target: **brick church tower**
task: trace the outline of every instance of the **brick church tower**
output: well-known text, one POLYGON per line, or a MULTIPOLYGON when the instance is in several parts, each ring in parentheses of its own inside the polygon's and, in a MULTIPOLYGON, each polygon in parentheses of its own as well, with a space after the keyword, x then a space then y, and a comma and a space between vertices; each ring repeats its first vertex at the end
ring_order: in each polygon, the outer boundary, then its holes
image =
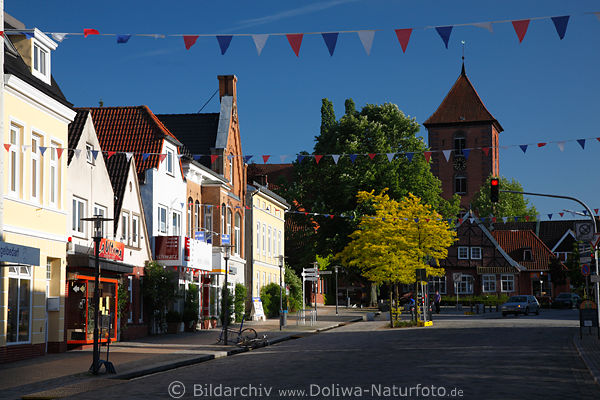
POLYGON ((442 196, 448 200, 456 193, 461 196, 461 205, 462 209, 468 209, 473 197, 491 174, 498 176, 499 172, 499 133, 504 130, 499 123, 486 108, 466 74, 463 62, 461 74, 438 108, 423 124, 428 131, 429 145, 432 152, 431 170, 433 174, 439 178, 442 184, 442 196))

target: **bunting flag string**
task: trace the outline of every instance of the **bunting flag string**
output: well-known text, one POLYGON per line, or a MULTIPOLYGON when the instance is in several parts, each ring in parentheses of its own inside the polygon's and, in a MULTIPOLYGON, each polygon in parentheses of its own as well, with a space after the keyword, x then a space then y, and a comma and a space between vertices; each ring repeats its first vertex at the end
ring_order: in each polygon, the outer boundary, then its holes
MULTIPOLYGON (((178 33, 174 34, 146 33, 100 33, 96 28, 86 28, 81 32, 44 32, 58 42, 63 42, 68 36, 82 36, 86 38, 90 36, 109 36, 116 37, 117 44, 125 44, 129 42, 132 36, 162 39, 169 37, 182 37, 187 51, 194 45, 199 37, 215 37, 218 42, 221 54, 225 55, 234 36, 241 37, 251 37, 260 56, 269 36, 285 36, 297 57, 299 57, 300 48, 304 35, 320 35, 323 39, 330 55, 333 56, 337 43, 340 34, 357 34, 367 55, 370 55, 374 39, 375 33, 384 29, 331 31, 319 32, 273 33, 254 34, 244 33, 230 34, 226 35, 205 33, 187 34, 178 33)), ((472 26, 484 29, 493 33, 493 24, 511 23, 520 43, 523 41, 531 22, 538 20, 547 20, 551 21, 560 40, 564 39, 571 15, 561 16, 542 16, 516 20, 503 20, 481 21, 439 26, 417 26, 393 30, 403 51, 405 53, 412 34, 415 30, 425 30, 434 29, 442 40, 445 48, 449 47, 450 36, 454 28, 472 26)), ((8 29, 4 31, 0 31, 0 35, 14 35, 18 34, 33 38, 36 32, 32 29, 8 29)), ((581 14, 596 16, 600 21, 600 11, 588 11, 581 14)))

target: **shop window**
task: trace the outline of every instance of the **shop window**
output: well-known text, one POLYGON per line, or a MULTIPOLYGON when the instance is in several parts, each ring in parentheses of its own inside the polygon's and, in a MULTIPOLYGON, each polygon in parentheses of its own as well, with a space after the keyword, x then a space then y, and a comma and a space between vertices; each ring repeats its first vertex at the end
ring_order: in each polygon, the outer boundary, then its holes
POLYGON ((26 343, 31 341, 31 334, 30 330, 31 324, 31 267, 27 266, 17 266, 15 267, 8 267, 8 310, 6 330, 6 337, 7 343, 26 343))

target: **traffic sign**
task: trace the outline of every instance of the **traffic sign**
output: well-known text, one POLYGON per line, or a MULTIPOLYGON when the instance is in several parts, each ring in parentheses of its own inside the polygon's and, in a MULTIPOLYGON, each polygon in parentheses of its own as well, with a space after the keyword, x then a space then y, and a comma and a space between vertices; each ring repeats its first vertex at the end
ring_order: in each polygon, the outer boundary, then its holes
POLYGON ((229 245, 230 243, 230 235, 228 234, 222 234, 221 237, 221 244, 224 245, 229 245))
POLYGON ((593 284, 594 283, 600 282, 600 276, 598 275, 594 275, 590 276, 590 280, 593 284))
POLYGON ((575 229, 576 239, 579 241, 584 241, 588 242, 592 240, 594 235, 594 228, 592 222, 575 222, 575 229))
POLYGON ((461 280, 462 278, 462 273, 453 273, 453 281, 456 282, 461 280))
POLYGON ((332 274, 332 271, 319 271, 319 275, 327 275, 332 274))
POLYGON ((584 257, 580 257, 580 263, 581 265, 586 264, 592 263, 591 262, 591 258, 590 256, 586 256, 584 257))
POLYGON ((600 233, 596 233, 595 232, 594 237, 591 242, 593 250, 594 249, 596 249, 600 243, 600 233))
POLYGON ((589 264, 582 264, 581 267, 581 271, 582 275, 586 277, 590 275, 590 269, 589 264))

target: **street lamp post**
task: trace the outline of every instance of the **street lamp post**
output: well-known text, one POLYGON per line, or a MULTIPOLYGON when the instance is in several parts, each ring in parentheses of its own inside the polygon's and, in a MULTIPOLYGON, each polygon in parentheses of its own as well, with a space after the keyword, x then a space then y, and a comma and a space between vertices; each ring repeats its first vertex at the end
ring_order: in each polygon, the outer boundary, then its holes
POLYGON ((228 345, 228 334, 227 330, 228 328, 230 315, 229 314, 229 306, 228 301, 229 299, 228 279, 228 261, 230 257, 230 251, 231 245, 222 245, 221 247, 225 248, 225 253, 224 257, 225 263, 225 277, 224 284, 225 292, 224 290, 223 309, 223 323, 224 341, 224 345, 228 345))
POLYGON ((282 295, 283 297, 282 291, 283 293, 282 287, 283 283, 282 278, 282 274, 284 261, 284 257, 283 255, 279 255, 279 259, 280 279, 280 304, 279 313, 280 317, 279 330, 281 331, 284 324, 283 318, 283 314, 282 295))
POLYGON ((338 270, 339 266, 335 265, 337 266, 334 266, 335 276, 335 291, 336 297, 335 295, 336 307, 336 316, 339 315, 338 312, 338 270))
POLYGON ((94 233, 93 238, 95 246, 95 282, 93 298, 94 316, 93 345, 93 362, 90 368, 93 374, 97 375, 99 371, 99 331, 98 327, 99 323, 99 278, 100 274, 99 257, 100 246, 102 237, 102 223, 105 221, 111 221, 114 219, 105 218, 100 215, 95 215, 90 218, 81 218, 82 221, 94 221, 94 233))

